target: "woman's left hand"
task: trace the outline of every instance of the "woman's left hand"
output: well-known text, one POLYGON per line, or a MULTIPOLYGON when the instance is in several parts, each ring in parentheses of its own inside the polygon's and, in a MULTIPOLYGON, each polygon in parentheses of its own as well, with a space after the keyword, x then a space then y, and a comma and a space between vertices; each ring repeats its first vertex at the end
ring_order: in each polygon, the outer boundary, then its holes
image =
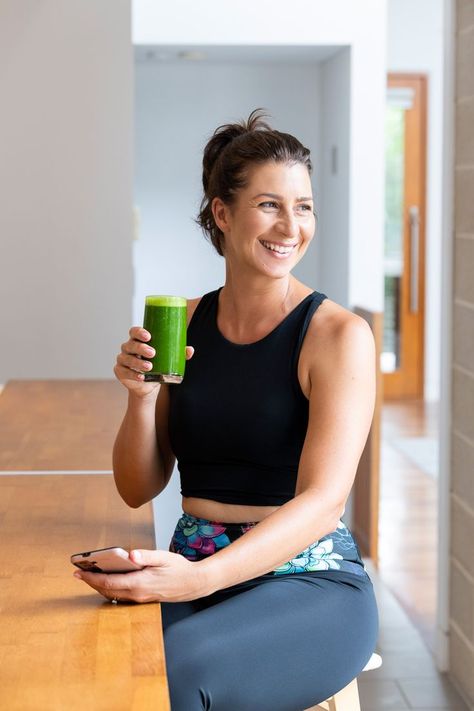
POLYGON ((75 577, 80 578, 102 595, 109 600, 130 601, 139 603, 158 602, 178 602, 194 600, 212 593, 202 569, 197 562, 191 562, 182 555, 163 550, 135 550, 130 553, 130 559, 136 563, 145 566, 143 570, 124 573, 94 573, 80 570, 74 573, 75 577))

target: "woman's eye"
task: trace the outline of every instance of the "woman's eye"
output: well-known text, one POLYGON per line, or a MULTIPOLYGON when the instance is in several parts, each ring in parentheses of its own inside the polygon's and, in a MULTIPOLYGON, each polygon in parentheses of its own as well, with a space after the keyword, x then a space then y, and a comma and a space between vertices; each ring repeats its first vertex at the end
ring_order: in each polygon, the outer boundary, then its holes
MULTIPOLYGON (((261 203, 260 202, 259 206, 264 208, 273 209, 278 209, 279 207, 278 203, 274 201, 265 201, 261 203)), ((308 204, 301 204, 296 206, 296 210, 302 212, 312 212, 312 206, 308 204)))

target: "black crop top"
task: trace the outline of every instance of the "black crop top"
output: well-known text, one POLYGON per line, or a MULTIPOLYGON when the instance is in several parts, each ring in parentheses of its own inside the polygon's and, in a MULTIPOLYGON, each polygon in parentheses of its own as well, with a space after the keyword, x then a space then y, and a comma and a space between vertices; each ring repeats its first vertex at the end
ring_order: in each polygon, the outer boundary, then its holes
POLYGON ((177 459, 180 475, 182 496, 203 498, 228 503, 254 505, 280 505, 294 497, 298 466, 307 428, 309 404, 300 387, 297 375, 298 360, 303 340, 312 316, 326 295, 315 291, 308 295, 267 336, 251 344, 233 344, 221 334, 217 326, 218 295, 222 287, 201 297, 189 325, 187 342, 196 349, 192 359, 187 361, 184 379, 180 385, 170 385, 169 437, 172 449, 177 459))

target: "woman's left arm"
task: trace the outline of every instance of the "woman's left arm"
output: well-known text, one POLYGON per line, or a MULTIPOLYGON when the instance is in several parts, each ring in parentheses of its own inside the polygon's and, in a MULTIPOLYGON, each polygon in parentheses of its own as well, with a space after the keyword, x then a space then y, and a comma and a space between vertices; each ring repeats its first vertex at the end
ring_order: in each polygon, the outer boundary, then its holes
POLYGON ((309 423, 299 465, 295 496, 241 537, 220 551, 195 564, 200 567, 210 593, 269 572, 291 559, 313 542, 336 530, 354 481, 358 464, 368 436, 374 411, 376 384, 376 359, 374 339, 369 324, 363 319, 352 314, 339 324, 330 338, 318 339, 317 351, 308 363, 311 388, 309 402, 309 423))

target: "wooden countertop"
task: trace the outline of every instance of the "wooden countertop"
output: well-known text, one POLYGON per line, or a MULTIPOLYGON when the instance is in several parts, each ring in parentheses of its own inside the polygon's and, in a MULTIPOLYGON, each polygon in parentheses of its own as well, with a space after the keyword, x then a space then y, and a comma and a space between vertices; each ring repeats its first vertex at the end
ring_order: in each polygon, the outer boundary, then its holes
POLYGON ((78 551, 116 545, 129 549, 133 547, 155 548, 151 504, 136 510, 126 506, 117 493, 111 475, 83 475, 0 475, 0 518, 1 534, 0 557, 0 708, 10 711, 131 711, 169 711, 161 622, 160 605, 155 603, 143 605, 112 604, 74 578, 69 556, 78 551))
POLYGON ((111 470, 113 443, 126 410, 127 400, 127 390, 116 380, 10 380, 5 386, 0 396, 0 470, 111 470))

